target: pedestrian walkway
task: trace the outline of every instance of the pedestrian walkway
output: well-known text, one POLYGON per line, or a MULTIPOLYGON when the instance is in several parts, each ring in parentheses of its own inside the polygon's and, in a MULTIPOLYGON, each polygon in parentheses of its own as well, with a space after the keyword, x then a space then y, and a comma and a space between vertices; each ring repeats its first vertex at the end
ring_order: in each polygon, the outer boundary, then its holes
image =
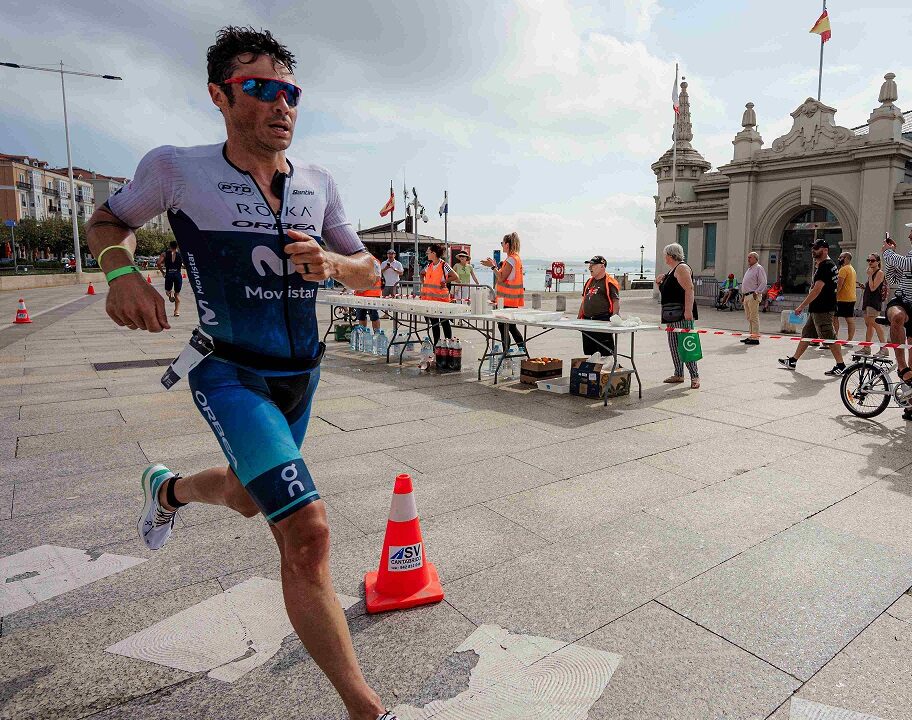
MULTIPOLYGON (((464 333, 464 372, 437 376, 387 364, 330 341, 304 452, 331 523, 333 576, 367 680, 404 718, 572 718, 648 720, 908 720, 912 715, 912 594, 912 442, 897 410, 867 422, 845 414, 826 357, 809 357, 794 374, 775 368, 783 349, 773 341, 749 348, 730 337, 704 336, 700 391, 660 383, 671 369, 666 335, 658 332, 637 337, 637 359, 645 393, 602 403, 536 391, 508 380, 496 386, 474 380, 477 339, 464 333), (378 566, 394 478, 403 471, 412 475, 424 542, 444 584, 445 601, 401 612, 367 616, 363 601, 363 573, 378 566)), ((179 512, 173 540, 160 552, 148 553, 136 537, 140 472, 158 460, 185 474, 222 462, 219 446, 195 408, 185 382, 166 394, 159 385, 160 363, 177 355, 193 325, 192 312, 172 320, 172 329, 156 336, 117 328, 104 314, 104 284, 92 298, 80 286, 24 292, 34 322, 0 331, 0 718, 193 719, 345 718, 336 695, 291 632, 281 611, 276 545, 262 519, 246 520, 223 508, 190 505, 179 512)), ((531 354, 568 358, 580 355, 579 334, 553 332, 530 345, 531 354)), ((706 311, 702 326, 740 328, 744 318, 706 311)), ((627 302, 623 313, 656 318, 658 307, 643 297, 627 302)), ((0 293, 0 310, 13 320, 19 293, 0 293)), ((778 320, 761 315, 762 330, 778 330, 778 320)))

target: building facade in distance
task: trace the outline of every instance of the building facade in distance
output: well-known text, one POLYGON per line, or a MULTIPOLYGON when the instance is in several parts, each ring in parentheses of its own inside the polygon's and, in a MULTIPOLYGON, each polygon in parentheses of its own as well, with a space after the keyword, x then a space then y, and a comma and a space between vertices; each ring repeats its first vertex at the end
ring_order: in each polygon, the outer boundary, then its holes
MULTIPOLYGON (((41 220, 52 218, 71 219, 71 198, 68 172, 52 169, 47 162, 25 155, 12 155, 0 153, 0 218, 19 222, 26 218, 41 220)), ((79 220, 86 221, 95 210, 95 197, 92 185, 76 178, 74 173, 76 204, 75 212, 79 220)))
POLYGON ((739 278, 746 267, 746 256, 751 251, 758 252, 771 282, 780 277, 785 293, 799 294, 807 292, 814 271, 809 247, 817 238, 827 238, 834 258, 842 251, 851 251, 858 277, 864 277, 863 261, 869 252, 879 254, 885 231, 895 238, 906 234, 903 225, 912 221, 912 113, 904 114, 894 103, 899 98, 894 74, 888 73, 867 124, 853 129, 835 125, 835 109, 808 97, 792 114, 793 128, 764 150, 753 103, 747 103, 742 119, 742 130, 733 137, 733 161, 710 173, 710 165, 691 144, 693 138, 687 83, 682 81, 676 130, 677 146, 676 179, 672 179, 672 148, 651 166, 657 178, 656 213, 656 252, 658 272, 664 272, 662 248, 675 241, 684 246, 689 264, 697 275, 722 278, 733 272, 739 278))

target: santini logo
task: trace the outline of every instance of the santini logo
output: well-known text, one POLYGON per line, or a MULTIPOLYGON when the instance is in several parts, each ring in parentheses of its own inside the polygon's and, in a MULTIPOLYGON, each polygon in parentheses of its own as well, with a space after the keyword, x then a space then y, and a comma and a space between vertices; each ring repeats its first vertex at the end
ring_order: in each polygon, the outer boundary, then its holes
POLYGON ((220 182, 218 185, 219 190, 225 193, 243 195, 252 195, 252 190, 250 186, 245 184, 228 182, 220 182))
POLYGON ((409 571, 423 567, 422 546, 421 542, 416 544, 407 546, 390 546, 389 551, 388 570, 393 572, 409 571))
POLYGON ((265 277, 267 267, 275 274, 281 276, 285 274, 291 274, 295 272, 294 265, 290 258, 285 259, 285 272, 283 272, 283 260, 270 248, 266 246, 255 246, 252 251, 251 258, 254 267, 260 277, 265 277))

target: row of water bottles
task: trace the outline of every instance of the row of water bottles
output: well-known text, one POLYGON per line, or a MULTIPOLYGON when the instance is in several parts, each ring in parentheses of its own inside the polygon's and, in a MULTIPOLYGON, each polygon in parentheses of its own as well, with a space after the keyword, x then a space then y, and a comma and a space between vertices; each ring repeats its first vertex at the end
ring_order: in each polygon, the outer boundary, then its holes
POLYGON ((367 327, 360 325, 355 325, 351 333, 349 344, 352 351, 376 355, 386 355, 389 342, 387 337, 382 329, 374 333, 367 327))

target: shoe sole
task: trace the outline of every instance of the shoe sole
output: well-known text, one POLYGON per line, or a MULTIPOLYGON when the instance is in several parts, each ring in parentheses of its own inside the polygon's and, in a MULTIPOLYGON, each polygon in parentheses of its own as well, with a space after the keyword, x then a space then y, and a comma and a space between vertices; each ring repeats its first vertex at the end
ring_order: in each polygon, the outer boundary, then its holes
POLYGON ((169 468, 161 464, 153 464, 146 468, 141 477, 141 487, 143 492, 144 502, 142 512, 137 522, 137 529, 139 538, 147 548, 151 550, 146 541, 143 531, 143 526, 145 518, 149 512, 154 501, 152 490, 152 483, 160 471, 171 472, 169 468))

